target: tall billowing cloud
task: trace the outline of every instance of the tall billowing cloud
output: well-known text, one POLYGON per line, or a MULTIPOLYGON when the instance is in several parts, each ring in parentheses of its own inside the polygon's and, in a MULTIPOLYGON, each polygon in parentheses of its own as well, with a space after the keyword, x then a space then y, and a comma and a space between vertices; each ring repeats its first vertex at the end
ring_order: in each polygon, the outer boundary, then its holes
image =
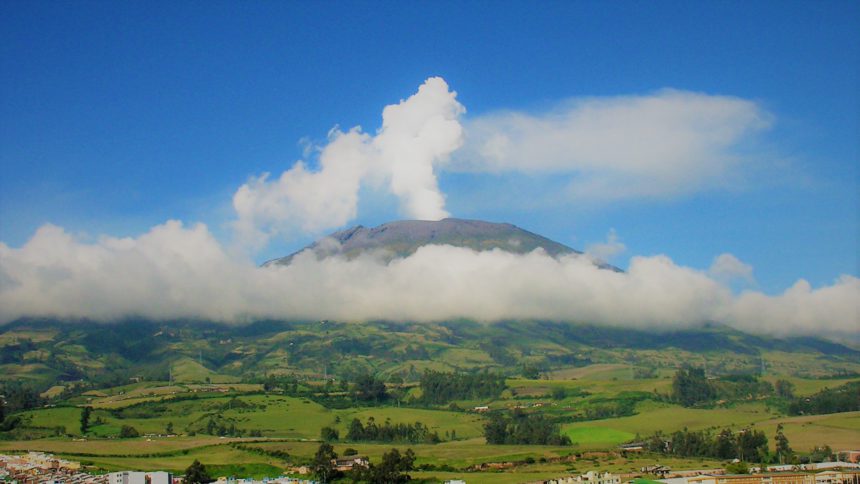
POLYGON ((534 114, 508 111, 483 115, 467 121, 465 147, 457 153, 449 169, 461 171, 563 176, 569 180, 569 196, 577 200, 608 200, 644 197, 661 198, 676 196, 733 182, 751 155, 744 152, 746 144, 754 134, 770 125, 770 116, 754 102, 729 96, 719 96, 673 90, 665 90, 652 95, 572 100, 544 113, 534 114))
POLYGON ((311 170, 304 161, 299 161, 273 180, 268 173, 252 179, 237 190, 233 197, 233 205, 237 215, 235 226, 242 239, 248 242, 264 243, 272 235, 289 235, 296 232, 315 233, 343 225, 356 216, 361 184, 384 185, 401 200, 401 211, 408 218, 437 220, 447 216, 444 195, 440 192, 434 167, 446 161, 451 153, 462 145, 463 131, 458 118, 466 111, 442 78, 429 78, 415 94, 397 104, 384 107, 382 125, 374 137, 363 132, 359 126, 345 132, 335 129, 330 133, 328 142, 319 152, 319 170, 311 170))
POLYGON ((485 321, 513 318, 536 318, 660 329, 676 328, 717 320, 747 331, 774 334, 819 334, 856 332, 860 310, 860 279, 844 275, 831 286, 814 289, 802 280, 777 297, 749 291, 738 296, 706 271, 679 266, 665 256, 633 257, 625 274, 597 268, 588 257, 570 256, 554 258, 539 250, 522 256, 497 250, 482 252, 449 246, 425 246, 409 257, 393 259, 371 253, 349 260, 336 256, 321 259, 309 250, 295 257, 291 265, 262 268, 231 258, 203 224, 187 227, 172 220, 136 238, 104 238, 86 244, 56 226, 44 226, 20 249, 0 244, 0 324, 25 315, 86 317, 104 320, 132 315, 160 318, 202 317, 227 322, 241 322, 253 318, 321 318, 351 321, 379 319, 433 321, 464 317, 485 321))

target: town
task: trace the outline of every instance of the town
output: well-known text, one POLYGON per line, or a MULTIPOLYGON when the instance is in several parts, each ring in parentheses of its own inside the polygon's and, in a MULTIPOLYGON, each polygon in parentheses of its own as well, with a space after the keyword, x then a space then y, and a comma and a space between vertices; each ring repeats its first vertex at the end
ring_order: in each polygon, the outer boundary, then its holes
MULTIPOLYGON (((571 475, 536 481, 528 481, 524 484, 643 484, 652 483, 675 484, 860 484, 860 451, 845 451, 837 454, 843 461, 790 465, 766 466, 763 472, 761 468, 752 467, 749 474, 732 474, 721 468, 675 471, 666 466, 657 464, 641 468, 640 472, 620 474, 591 470, 579 475, 571 475), (657 476, 652 481, 642 476, 657 476)), ((23 454, 0 454, 0 481, 15 484, 201 484, 197 477, 181 476, 164 471, 121 471, 99 474, 86 472, 80 462, 63 459, 48 453, 31 451, 23 454)), ((321 481, 285 476, 257 479, 237 477, 223 477, 210 481, 219 484, 317 484, 321 481)), ((368 466, 368 460, 362 456, 343 459, 333 459, 331 463, 337 471, 347 472, 368 466)), ((445 484, 468 484, 468 472, 462 478, 446 480, 445 484)), ((291 469, 295 473, 306 474, 312 472, 310 468, 303 466, 291 469)), ((498 468, 512 467, 514 463, 499 463, 498 468)))

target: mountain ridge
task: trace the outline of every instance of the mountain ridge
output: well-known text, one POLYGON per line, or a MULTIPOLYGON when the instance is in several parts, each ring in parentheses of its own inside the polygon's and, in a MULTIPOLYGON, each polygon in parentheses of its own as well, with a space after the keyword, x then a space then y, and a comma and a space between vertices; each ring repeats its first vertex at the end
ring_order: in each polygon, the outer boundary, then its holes
MULTIPOLYGON (((582 252, 548 238, 508 223, 499 223, 467 219, 448 218, 437 221, 415 220, 398 220, 370 228, 359 225, 335 232, 289 255, 264 262, 261 266, 266 267, 290 264, 295 256, 307 250, 312 250, 321 258, 337 255, 353 258, 364 252, 376 250, 389 251, 391 259, 411 255, 420 247, 428 245, 448 245, 481 251, 497 249, 513 253, 524 254, 540 248, 553 257, 568 255, 585 256, 582 252)), ((593 260, 598 267, 621 272, 618 268, 599 260, 593 260)))
POLYGON ((0 327, 1 381, 26 380, 44 387, 65 381, 127 382, 129 378, 168 379, 169 369, 188 358, 221 375, 250 380, 269 374, 315 374, 325 366, 331 374, 346 376, 362 370, 391 374, 412 373, 416 379, 425 368, 443 368, 459 371, 497 371, 514 376, 525 366, 538 366, 548 371, 594 364, 619 364, 645 368, 674 368, 686 361, 706 362, 708 371, 715 375, 758 374, 765 366, 768 372, 818 378, 843 377, 860 374, 860 351, 841 344, 812 337, 777 338, 750 334, 717 323, 663 331, 538 320, 508 320, 488 325, 467 319, 427 323, 380 321, 363 322, 260 320, 238 325, 184 319, 161 321, 130 317, 108 323, 85 320, 71 321, 52 318, 23 318, 0 327))

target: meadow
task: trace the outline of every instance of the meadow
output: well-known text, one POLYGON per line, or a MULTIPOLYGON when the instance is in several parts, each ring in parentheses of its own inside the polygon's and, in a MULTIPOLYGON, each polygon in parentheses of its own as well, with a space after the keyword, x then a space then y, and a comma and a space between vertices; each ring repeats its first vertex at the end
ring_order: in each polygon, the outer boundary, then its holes
MULTIPOLYGON (((707 459, 681 459, 651 454, 620 456, 616 446, 663 431, 753 427, 767 433, 772 447, 777 424, 781 424, 793 448, 804 453, 825 444, 837 451, 860 443, 860 412, 788 417, 768 400, 753 399, 704 408, 687 408, 656 398, 637 399, 631 416, 563 423, 559 429, 573 441, 571 446, 487 445, 482 435, 487 416, 470 410, 472 406, 487 405, 492 409, 509 409, 517 406, 562 418, 590 405, 600 404, 629 395, 656 395, 669 393, 672 379, 658 372, 653 378, 634 378, 632 365, 599 364, 548 373, 545 379, 510 378, 501 398, 457 400, 452 407, 424 408, 394 404, 329 408, 309 398, 263 391, 262 385, 226 382, 211 383, 191 382, 142 382, 87 392, 66 404, 19 413, 28 428, 62 429, 61 436, 22 441, 0 441, 0 451, 45 450, 83 463, 99 472, 126 469, 181 471, 197 458, 217 475, 261 477, 281 474, 292 465, 309 462, 319 445, 321 427, 337 428, 341 438, 333 446, 340 455, 350 448, 376 462, 392 447, 417 453, 416 465, 425 467, 412 477, 442 479, 465 476, 470 483, 493 482, 526 482, 594 469, 636 473, 643 466, 659 463, 678 469, 721 467, 725 463, 707 459), (440 435, 443 442, 436 444, 412 444, 344 441, 350 422, 356 418, 365 423, 371 417, 378 423, 421 423, 440 435), (243 429, 243 437, 203 435, 200 430, 209 419, 243 429), (81 405, 93 407, 89 431, 85 438, 80 431, 81 405), (514 463, 503 471, 474 471, 472 466, 505 462, 514 463), (123 425, 135 427, 142 437, 121 439, 116 437, 123 425), (248 437, 251 431, 260 437, 248 437)), ((853 379, 817 379, 789 377, 798 395, 809 395, 825 387, 835 387, 853 379)), ((416 387, 406 387, 407 394, 421 395, 416 387)), ((183 361, 192 370, 195 362, 183 361)))

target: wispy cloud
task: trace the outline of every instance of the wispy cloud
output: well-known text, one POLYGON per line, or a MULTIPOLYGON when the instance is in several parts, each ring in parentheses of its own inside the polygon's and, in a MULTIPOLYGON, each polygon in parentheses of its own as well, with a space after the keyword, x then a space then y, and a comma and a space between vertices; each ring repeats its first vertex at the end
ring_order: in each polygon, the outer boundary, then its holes
POLYGON ((734 183, 756 154, 747 152, 749 141, 759 132, 771 126, 771 116, 754 102, 738 98, 674 90, 663 90, 652 95, 578 99, 567 101, 546 112, 536 114, 512 111, 485 114, 465 121, 466 142, 447 169, 474 172, 545 174, 568 177, 569 200, 610 200, 640 198, 667 198, 734 183))
POLYGON ((586 254, 598 260, 610 262, 617 256, 625 252, 627 248, 626 245, 621 242, 614 228, 609 230, 606 241, 589 245, 585 250, 586 254))
POLYGON ((540 251, 520 255, 499 251, 480 252, 449 246, 427 246, 408 257, 390 261, 371 252, 350 261, 340 257, 319 258, 309 251, 296 257, 290 266, 265 268, 231 257, 202 224, 188 227, 172 220, 136 238, 104 238, 92 243, 81 242, 56 226, 44 226, 23 247, 15 249, 0 244, 0 323, 25 315, 85 317, 107 320, 133 315, 161 318, 197 317, 237 323, 253 318, 323 318, 351 321, 375 319, 432 321, 463 317, 484 321, 515 318, 538 318, 657 329, 679 328, 710 321, 720 321, 750 332, 774 334, 822 334, 855 332, 860 308, 860 279, 845 275, 832 285, 815 289, 802 280, 778 297, 750 291, 736 297, 727 286, 704 271, 678 265, 666 256, 633 257, 626 273, 597 269, 588 258, 571 256, 555 259, 540 251))

